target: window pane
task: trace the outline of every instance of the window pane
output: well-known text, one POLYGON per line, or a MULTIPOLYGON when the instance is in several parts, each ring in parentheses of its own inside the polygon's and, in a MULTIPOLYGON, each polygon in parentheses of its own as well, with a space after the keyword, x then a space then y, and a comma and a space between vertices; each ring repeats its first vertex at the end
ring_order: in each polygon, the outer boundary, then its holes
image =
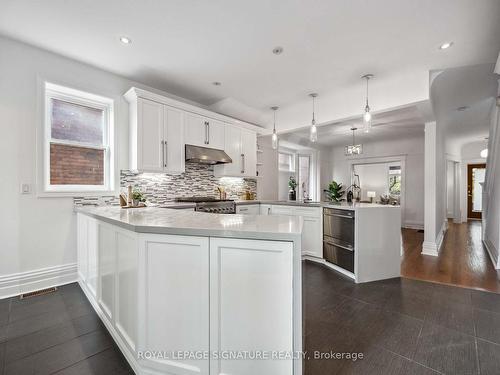
POLYGON ((485 175, 485 168, 473 168, 472 171, 473 186, 472 193, 472 210, 475 212, 482 212, 482 183, 484 183, 485 175))
POLYGON ((389 194, 394 195, 400 195, 401 191, 401 175, 391 175, 389 179, 389 194))
POLYGON ((56 99, 51 99, 52 106, 51 117, 51 135, 53 139, 67 140, 72 141, 90 143, 100 145, 103 143, 104 113, 103 109, 98 109, 71 103, 56 99))
POLYGON ((303 199, 310 198, 310 183, 309 179, 310 173, 310 156, 299 156, 299 179, 298 183, 299 189, 299 197, 303 199))
POLYGON ((104 150, 56 144, 51 143, 50 148, 50 185, 104 185, 104 150))

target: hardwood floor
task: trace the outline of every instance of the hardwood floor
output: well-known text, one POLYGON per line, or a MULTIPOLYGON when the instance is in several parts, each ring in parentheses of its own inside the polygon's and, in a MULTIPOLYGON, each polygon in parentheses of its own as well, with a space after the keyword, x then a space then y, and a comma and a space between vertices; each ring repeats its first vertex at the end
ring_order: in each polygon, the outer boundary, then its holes
POLYGON ((442 249, 437 257, 422 255, 421 250, 424 234, 415 230, 403 229, 403 242, 404 254, 401 266, 401 276, 416 279, 442 283, 500 293, 500 270, 495 270, 487 252, 481 241, 481 221, 469 221, 468 223, 456 224, 450 222, 449 227, 444 240, 442 249))

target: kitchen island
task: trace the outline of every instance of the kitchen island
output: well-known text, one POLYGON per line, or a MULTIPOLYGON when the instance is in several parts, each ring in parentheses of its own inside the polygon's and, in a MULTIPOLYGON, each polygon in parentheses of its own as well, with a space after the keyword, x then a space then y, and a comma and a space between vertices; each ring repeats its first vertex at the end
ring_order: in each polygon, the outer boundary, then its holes
POLYGON ((302 350, 301 283, 301 236, 303 220, 299 217, 252 215, 223 215, 159 208, 122 209, 118 207, 78 208, 78 272, 80 285, 134 370, 138 374, 257 374, 298 375, 302 373, 302 359, 296 354, 302 350))

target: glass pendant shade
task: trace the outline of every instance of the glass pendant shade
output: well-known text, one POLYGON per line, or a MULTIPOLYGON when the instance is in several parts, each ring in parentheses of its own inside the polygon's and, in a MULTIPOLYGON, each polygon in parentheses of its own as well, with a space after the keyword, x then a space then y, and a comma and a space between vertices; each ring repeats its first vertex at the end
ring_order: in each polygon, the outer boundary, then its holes
POLYGON ((272 138, 272 147, 273 149, 277 149, 278 147, 278 137, 275 131, 273 131, 272 138))
POLYGON ((317 140, 317 128, 315 124, 312 124, 310 130, 310 141, 312 142, 316 142, 317 140))
POLYGON ((367 123, 371 121, 372 117, 371 115, 369 106, 366 106, 364 115, 363 117, 365 122, 367 123))

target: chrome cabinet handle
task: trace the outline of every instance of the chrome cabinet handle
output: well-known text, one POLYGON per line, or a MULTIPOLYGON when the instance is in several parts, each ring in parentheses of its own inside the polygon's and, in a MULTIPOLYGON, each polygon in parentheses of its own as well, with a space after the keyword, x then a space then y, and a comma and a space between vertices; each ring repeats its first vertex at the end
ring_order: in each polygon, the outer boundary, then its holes
POLYGON ((330 245, 338 247, 348 251, 354 251, 354 249, 353 247, 349 247, 341 245, 337 243, 332 242, 327 240, 324 240, 324 242, 330 245))
POLYGON ((271 208, 269 207, 268 206, 267 211, 268 215, 272 214, 271 213, 271 208))
POLYGON ((207 122, 207 144, 210 144, 210 124, 211 123, 207 122))
POLYGON ((242 164, 241 173, 245 173, 245 154, 241 154, 241 158, 242 158, 241 160, 242 164))
POLYGON ((164 141, 164 167, 167 167, 168 161, 167 141, 164 141))
POLYGON ((354 217, 352 216, 336 214, 332 214, 326 213, 324 214, 325 216, 336 217, 345 218, 354 219, 354 217))
POLYGON ((240 212, 243 211, 248 211, 248 208, 240 208, 239 210, 240 212))

